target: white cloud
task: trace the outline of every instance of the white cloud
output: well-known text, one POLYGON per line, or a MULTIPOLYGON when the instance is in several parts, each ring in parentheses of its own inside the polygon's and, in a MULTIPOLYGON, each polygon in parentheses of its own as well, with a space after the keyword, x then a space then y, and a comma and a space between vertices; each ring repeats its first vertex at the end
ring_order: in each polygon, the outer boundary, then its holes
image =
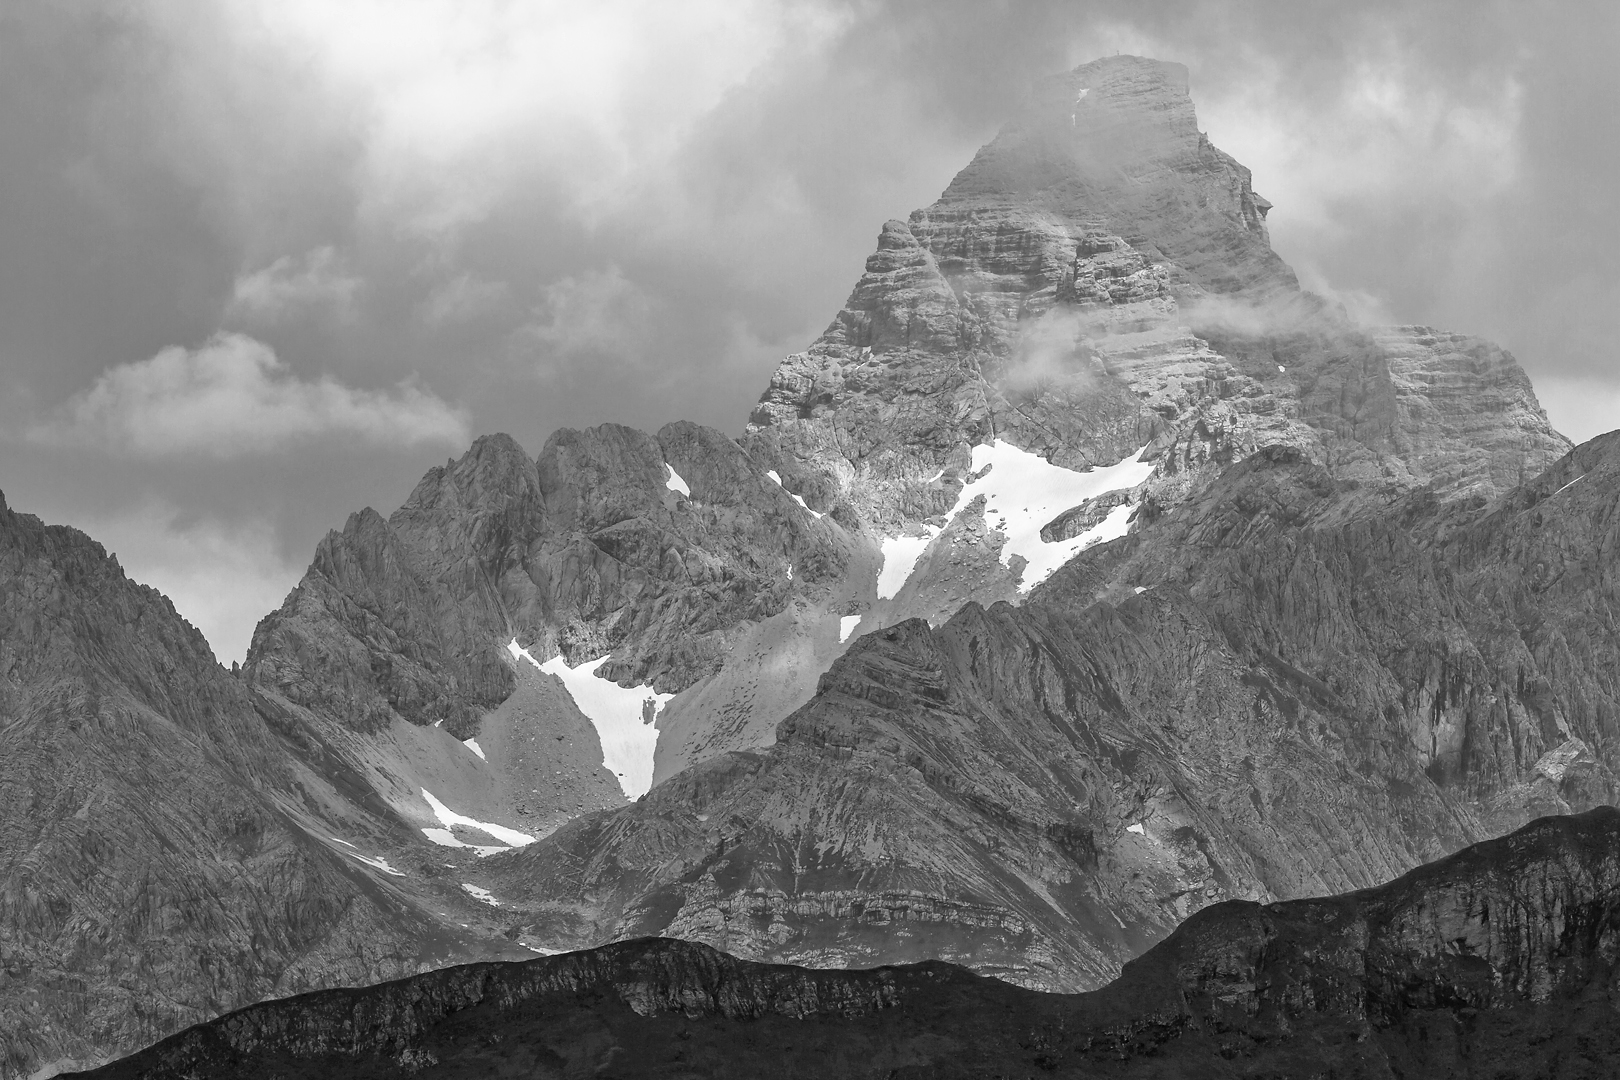
POLYGON ((237 277, 227 315, 272 323, 291 314, 305 314, 312 310, 325 310, 340 317, 351 317, 361 280, 344 269, 342 261, 333 247, 323 246, 311 250, 298 257, 284 256, 257 270, 237 277))
POLYGON ((643 171, 671 155, 694 121, 783 50, 829 39, 846 20, 821 3, 762 0, 698 0, 674 5, 657 0, 602 0, 589 4, 544 0, 521 4, 490 0, 245 0, 232 6, 237 41, 278 54, 303 56, 364 122, 364 146, 357 171, 364 215, 419 234, 438 235, 485 219, 503 197, 540 174, 558 182, 580 210, 589 207, 629 173, 643 171))
POLYGON ((286 562, 275 547, 273 527, 269 523, 250 521, 227 524, 210 520, 189 519, 170 507, 156 504, 109 516, 65 515, 68 522, 100 542, 117 557, 130 578, 164 592, 182 616, 203 632, 218 659, 225 664, 243 661, 257 621, 278 606, 301 577, 303 567, 286 562))
POLYGON ((440 327, 469 322, 496 311, 509 302, 511 290, 505 282, 483 280, 467 272, 462 273, 436 286, 417 308, 417 316, 430 326, 440 327))
POLYGON ((103 373, 91 388, 72 399, 54 422, 34 428, 29 435, 36 441, 64 445, 90 445, 149 458, 197 454, 222 459, 281 450, 315 437, 346 437, 380 445, 403 446, 432 443, 462 446, 470 439, 467 415, 408 379, 385 391, 350 388, 329 377, 301 380, 263 343, 241 334, 221 334, 194 351, 172 346, 147 360, 118 366, 103 373))
POLYGON ((639 359, 649 343, 653 301, 616 266, 569 276, 545 286, 531 322, 518 333, 519 345, 539 352, 543 366, 558 358, 586 356, 639 359))

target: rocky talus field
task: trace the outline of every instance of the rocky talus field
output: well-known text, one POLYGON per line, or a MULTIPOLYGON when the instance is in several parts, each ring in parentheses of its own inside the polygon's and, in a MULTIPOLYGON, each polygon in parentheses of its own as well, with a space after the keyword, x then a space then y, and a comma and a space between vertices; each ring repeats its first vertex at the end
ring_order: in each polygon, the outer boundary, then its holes
POLYGON ((258 624, 245 664, 227 671, 161 594, 132 582, 91 538, 3 509, 0 524, 0 1080, 91 1066, 255 1001, 410 976, 427 980, 324 997, 307 1045, 230 1043, 292 1006, 270 1005, 169 1045, 248 1055, 267 1077, 305 1050, 364 1069, 499 1068, 499 1025, 537 1024, 509 1047, 514 1075, 635 1075, 684 1052, 830 1076, 840 1050, 903 1075, 1023 1075, 1043 1061, 1128 1075, 1320 1075, 1330 1045, 1364 1075, 1477 1075, 1511 1032, 1536 1031, 1570 1077, 1609 994, 1612 806, 1620 793, 1620 432, 1576 446, 1552 429, 1516 359, 1488 341, 1426 326, 1368 327, 1306 290, 1274 251, 1251 173, 1200 132, 1184 67, 1119 55, 1046 79, 932 205, 877 227, 876 250, 824 333, 763 378, 759 403, 728 432, 679 420, 650 433, 616 425, 553 432, 537 453, 495 433, 429 473, 391 514, 363 508, 322 539, 301 582, 258 624), (1569 871, 1533 899, 1499 900, 1519 859, 1569 871), (373 1043, 323 1027, 347 1003, 388 1014, 373 1043))

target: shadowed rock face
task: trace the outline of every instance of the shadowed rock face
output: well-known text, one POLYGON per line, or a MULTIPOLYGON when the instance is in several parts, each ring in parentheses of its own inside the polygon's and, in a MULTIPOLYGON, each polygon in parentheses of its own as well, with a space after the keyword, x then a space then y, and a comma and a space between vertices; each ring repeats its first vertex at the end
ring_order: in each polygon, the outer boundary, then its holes
POLYGON ((469 948, 460 930, 443 930, 360 865, 307 834, 284 795, 316 779, 262 714, 251 693, 216 663, 201 635, 157 591, 132 582, 98 544, 76 531, 8 510, 0 499, 0 1076, 18 1076, 62 1057, 90 1062, 241 1004, 301 989, 399 976, 433 964, 491 955, 469 948))
POLYGON ((1027 991, 938 962, 865 971, 833 971, 750 964, 681 940, 645 939, 520 964, 468 966, 361 990, 329 991, 257 1006, 189 1031, 87 1076, 149 1080, 198 1076, 463 1076, 952 1077, 1011 1075, 1154 1077, 1604 1076, 1620 1049, 1620 1031, 1612 1022, 1620 944, 1620 812, 1606 807, 1577 817, 1542 818, 1509 837, 1475 846, 1385 885, 1338 897, 1265 905, 1234 901, 1205 909, 1096 993, 1068 996, 1027 991))

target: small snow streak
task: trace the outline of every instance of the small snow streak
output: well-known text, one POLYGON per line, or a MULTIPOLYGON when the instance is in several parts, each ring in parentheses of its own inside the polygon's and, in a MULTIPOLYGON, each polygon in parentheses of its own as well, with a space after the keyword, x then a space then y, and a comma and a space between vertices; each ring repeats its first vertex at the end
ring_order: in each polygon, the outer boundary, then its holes
POLYGON ((462 883, 461 888, 475 899, 494 907, 501 907, 502 905, 488 890, 482 887, 468 883, 462 883))
POLYGON ((352 851, 344 853, 350 855, 365 864, 393 876, 406 876, 403 872, 391 867, 385 858, 371 858, 352 851))
MULTIPOLYGON (((482 822, 458 813, 449 808, 423 787, 420 792, 436 817, 445 828, 441 830, 423 830, 425 834, 445 832, 454 841, 454 835, 448 831, 456 824, 482 831, 510 846, 517 847, 535 842, 537 838, 513 829, 498 824, 482 822)), ((428 839, 443 843, 437 836, 429 835, 428 839)), ((454 845, 444 846, 469 846, 456 841, 454 845)))

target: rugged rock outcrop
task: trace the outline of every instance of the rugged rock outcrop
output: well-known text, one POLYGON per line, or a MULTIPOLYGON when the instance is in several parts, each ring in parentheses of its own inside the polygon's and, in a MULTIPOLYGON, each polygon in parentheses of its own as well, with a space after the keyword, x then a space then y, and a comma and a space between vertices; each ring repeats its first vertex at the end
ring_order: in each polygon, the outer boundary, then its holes
POLYGON ((216 663, 205 641, 158 592, 130 581, 101 547, 81 533, 9 510, 0 498, 0 1076, 22 1076, 53 1060, 95 1061, 244 1003, 307 988, 380 979, 505 951, 477 948, 475 936, 427 915, 405 894, 311 830, 294 793, 332 791, 332 783, 295 753, 246 688, 216 663))
POLYGON ((1489 343, 1416 328, 1371 333, 1299 289, 1293 274, 1270 248, 1263 217, 1270 204, 1253 192, 1249 171, 1210 144, 1197 125, 1183 66, 1137 57, 1111 57, 1039 82, 1027 107, 959 174, 935 205, 887 225, 847 305, 809 350, 783 360, 751 418, 743 443, 819 510, 841 505, 888 533, 948 508, 974 445, 1000 438, 1071 467, 1113 463, 1147 445, 1167 474, 1209 461, 1227 465, 1266 445, 1297 445, 1340 474, 1407 487, 1440 481, 1449 494, 1495 494, 1540 472, 1569 447, 1548 425, 1518 365, 1489 343))
POLYGON ((1341 481, 1295 448, 1273 448, 1248 459, 1135 534, 1081 554, 1019 605, 968 606, 935 630, 918 620, 865 636, 823 677, 815 699, 781 725, 774 748, 716 759, 671 779, 633 807, 577 821, 502 864, 498 888, 541 941, 574 947, 653 931, 702 940, 746 957, 844 965, 940 956, 1043 989, 1090 989, 1193 910, 1224 897, 1288 898, 1366 886, 1548 811, 1578 810, 1617 799, 1616 567, 1620 554, 1620 432, 1580 447, 1541 477, 1487 506, 1341 481))
POLYGON ((253 1007, 191 1030, 89 1075, 108 1080, 171 1080, 209 1075, 327 1077, 516 1075, 904 1077, 1019 1075, 1153 1077, 1587 1077, 1607 1074, 1620 1050, 1613 1014, 1620 969, 1620 811, 1605 807, 1575 818, 1542 818, 1512 836, 1476 846, 1383 886, 1332 898, 1267 905, 1232 901, 1199 912, 1101 991, 1072 997, 1027 991, 937 962, 864 971, 833 971, 750 964, 684 941, 645 939, 525 963, 457 968, 367 989, 322 992, 253 1007))

